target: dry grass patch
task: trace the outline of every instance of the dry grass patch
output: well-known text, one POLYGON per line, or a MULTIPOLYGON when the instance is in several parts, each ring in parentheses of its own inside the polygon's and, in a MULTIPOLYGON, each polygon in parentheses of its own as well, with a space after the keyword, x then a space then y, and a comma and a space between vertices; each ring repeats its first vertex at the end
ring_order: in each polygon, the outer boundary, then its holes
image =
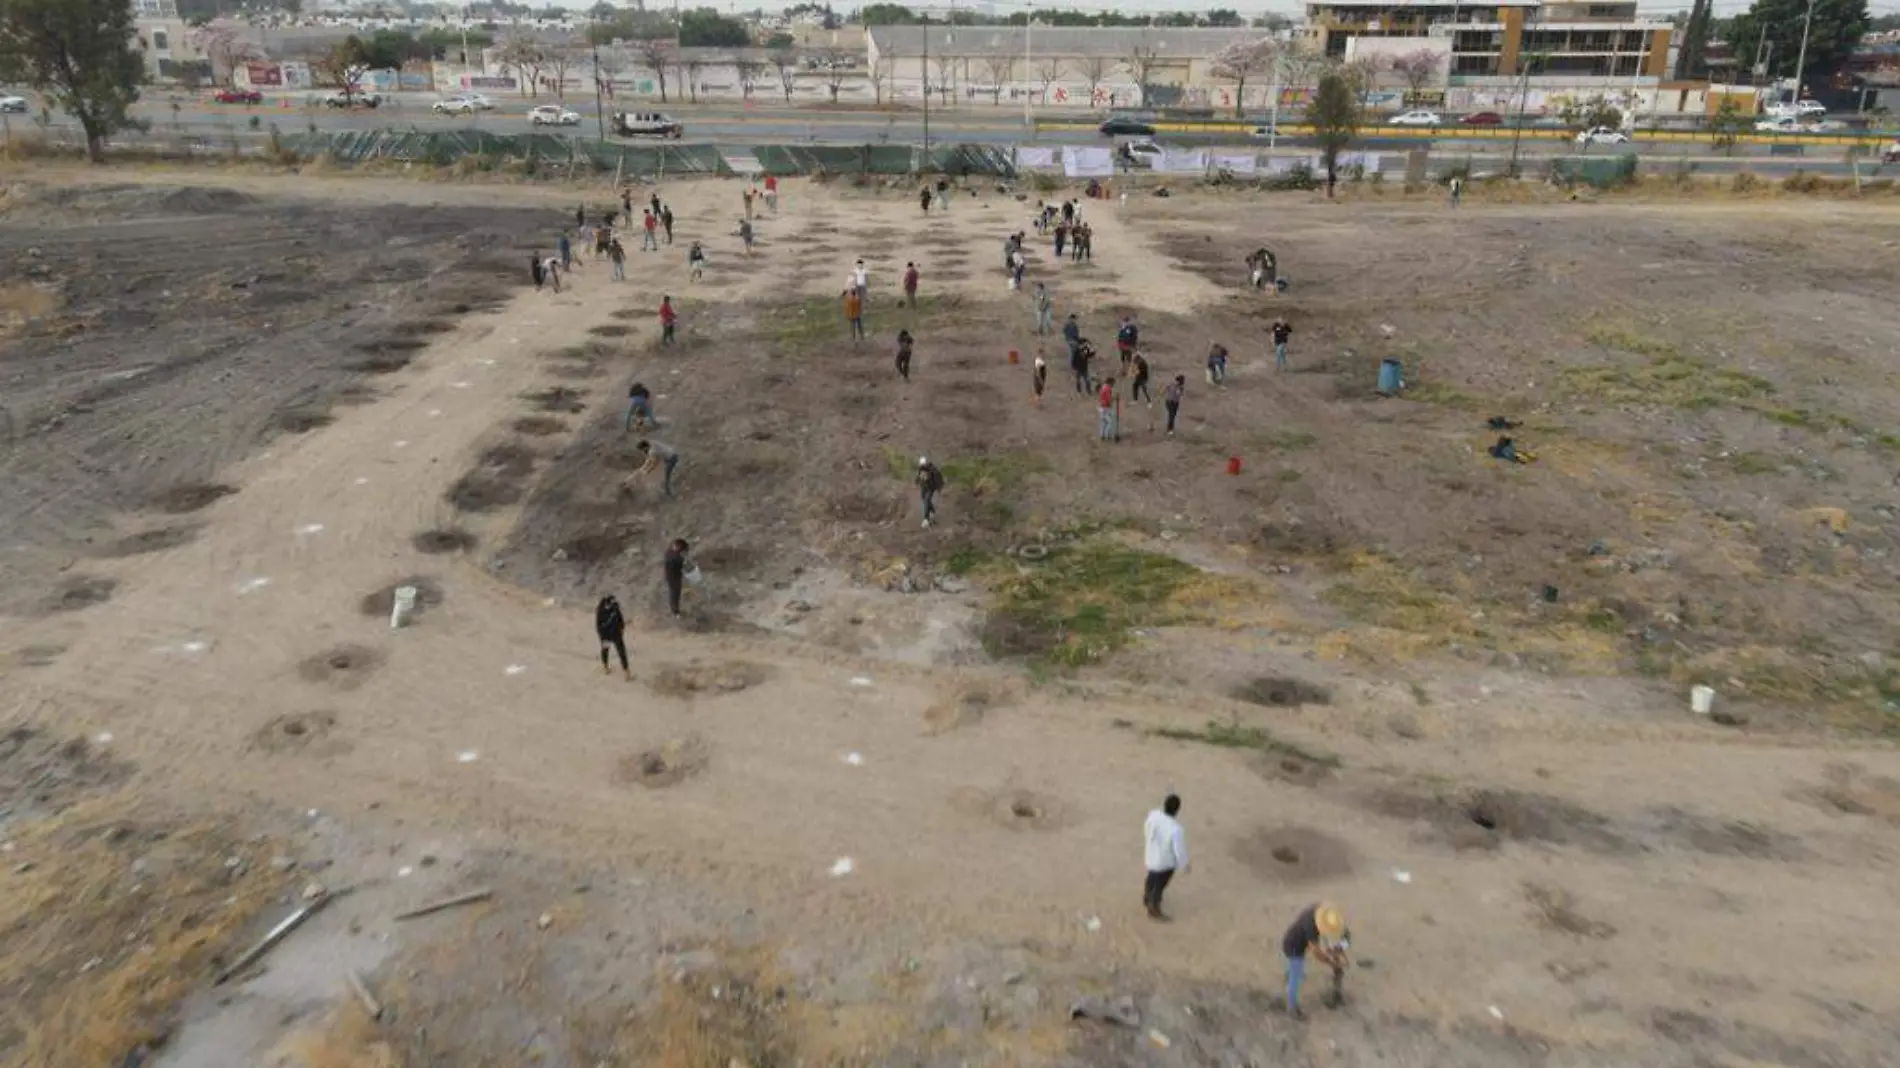
POLYGON ((0 900, 0 988, 8 992, 0 1029, 0 1050, 11 1050, 7 1063, 27 1068, 125 1064, 139 1049, 156 1049, 172 1029, 174 1008, 190 991, 209 980, 220 961, 239 949, 255 918, 280 892, 284 882, 262 863, 270 846, 249 841, 229 824, 200 824, 181 829, 153 825, 128 802, 107 799, 85 802, 57 816, 16 823, 8 830, 15 847, 7 860, 16 867, 0 900))

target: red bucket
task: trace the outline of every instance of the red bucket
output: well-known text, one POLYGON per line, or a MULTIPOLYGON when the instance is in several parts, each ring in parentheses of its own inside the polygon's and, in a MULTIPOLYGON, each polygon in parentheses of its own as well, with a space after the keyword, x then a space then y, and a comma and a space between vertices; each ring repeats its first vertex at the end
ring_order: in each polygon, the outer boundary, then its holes
POLYGON ((1226 472, 1230 475, 1236 476, 1240 474, 1242 469, 1242 461, 1240 457, 1236 456, 1230 456, 1227 461, 1226 466, 1226 472))
POLYGON ((1015 365, 1019 363, 1019 351, 1012 349, 1008 351, 1008 364, 1015 365))

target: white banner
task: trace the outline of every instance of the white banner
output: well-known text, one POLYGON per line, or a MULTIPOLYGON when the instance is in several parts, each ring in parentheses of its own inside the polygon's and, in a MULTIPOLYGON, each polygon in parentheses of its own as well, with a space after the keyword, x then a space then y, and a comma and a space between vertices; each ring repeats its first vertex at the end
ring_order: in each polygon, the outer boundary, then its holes
POLYGON ((1283 174, 1292 172, 1304 165, 1307 165, 1305 161, 1287 157, 1274 157, 1268 160, 1268 170, 1270 174, 1283 174))
POLYGON ((1156 160, 1153 168, 1156 172, 1182 174, 1200 174, 1206 170, 1207 152, 1198 150, 1184 151, 1164 151, 1156 160))
POLYGON ((1063 146, 1063 170, 1068 177, 1112 177, 1114 173, 1114 158, 1111 150, 1107 147, 1089 146, 1063 146))
POLYGON ((1257 171, 1257 157, 1250 155, 1214 155, 1213 160, 1213 165, 1216 170, 1223 170, 1235 175, 1254 175, 1257 171))
POLYGON ((1029 169, 1052 168, 1056 165, 1055 151, 1054 147, 1035 147, 1018 145, 1016 149, 1016 165, 1018 169, 1029 169))

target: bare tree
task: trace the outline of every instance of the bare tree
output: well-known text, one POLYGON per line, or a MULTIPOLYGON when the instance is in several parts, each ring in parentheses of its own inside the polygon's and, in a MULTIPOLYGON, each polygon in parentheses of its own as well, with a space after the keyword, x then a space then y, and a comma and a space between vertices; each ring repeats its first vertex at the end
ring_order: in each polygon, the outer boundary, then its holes
POLYGON ((836 48, 827 48, 820 53, 815 62, 824 75, 824 80, 831 102, 836 103, 842 86, 848 79, 854 63, 854 54, 844 49, 836 48))
POLYGON ((1087 55, 1078 62, 1077 71, 1087 83, 1089 88, 1089 104, 1092 108, 1101 86, 1118 65, 1114 59, 1100 55, 1087 55))
POLYGON ((882 94, 885 86, 890 83, 892 76, 893 61, 887 57, 881 57, 871 64, 867 75, 874 92, 874 102, 877 107, 882 107, 882 94))
POLYGON ((579 58, 570 42, 557 42, 546 50, 546 64, 549 76, 553 83, 554 92, 559 100, 565 102, 565 87, 568 71, 579 58))
POLYGON ((1062 75, 1062 62, 1059 58, 1047 57, 1035 61, 1033 73, 1040 85, 1040 105, 1047 105, 1049 89, 1062 75))
POLYGON ((1380 74, 1389 67, 1389 57, 1375 53, 1362 56, 1341 63, 1339 69, 1358 97, 1360 109, 1363 113, 1369 106, 1370 93, 1376 88, 1380 74))
POLYGON ((234 87, 236 67, 242 62, 262 58, 262 54, 254 43, 242 36, 237 25, 224 20, 215 20, 207 25, 189 31, 188 38, 195 47, 206 56, 211 66, 212 80, 217 83, 234 87))
POLYGON ((680 70, 683 83, 689 94, 690 102, 697 103, 697 93, 705 65, 705 60, 696 56, 684 60, 680 65, 680 70))
POLYGON ((524 35, 514 35, 504 42, 496 54, 505 71, 510 68, 520 74, 524 95, 537 95, 542 72, 549 60, 549 52, 538 40, 524 35))
POLYGON ((763 76, 767 66, 758 59, 736 54, 732 62, 742 90, 742 97, 747 100, 752 99, 756 86, 763 76))
POLYGON ((947 105, 951 100, 955 85, 955 56, 940 54, 932 59, 937 72, 936 89, 947 105))
POLYGON ((1149 77, 1159 60, 1159 50, 1144 39, 1133 48, 1124 62, 1140 91, 1143 104, 1147 101, 1149 77))
POLYGON ((1210 70, 1215 76, 1233 80, 1236 84, 1234 112, 1237 119, 1243 114, 1245 88, 1249 80, 1268 74, 1279 60, 1280 50, 1274 38, 1264 37, 1254 41, 1237 41, 1216 53, 1212 58, 1210 70))
POLYGON ((781 49, 773 53, 772 60, 779 79, 785 101, 789 103, 792 99, 796 84, 798 65, 796 53, 789 49, 781 49))
POLYGON ((336 88, 343 93, 346 104, 353 104, 362 79, 372 67, 371 60, 360 40, 352 37, 338 43, 327 52, 310 63, 311 71, 318 84, 336 88))
POLYGON ((1445 54, 1429 48, 1422 48, 1392 56, 1389 61, 1390 69, 1404 79, 1407 87, 1414 95, 1420 92, 1436 79, 1442 63, 1448 58, 1445 54))
POLYGON ((596 49, 593 56, 594 68, 593 73, 597 91, 610 98, 613 94, 613 87, 616 76, 624 70, 623 57, 617 48, 596 49))
POLYGON ((1294 89, 1303 89, 1313 86, 1318 78, 1327 68, 1327 61, 1321 53, 1295 43, 1283 50, 1280 57, 1280 69, 1284 86, 1294 89))
POLYGON ((674 43, 671 39, 655 37, 637 40, 632 44, 633 52, 644 65, 655 72, 661 103, 667 103, 667 90, 666 71, 672 60, 674 43))
POLYGON ((1013 79, 1017 58, 1013 53, 999 53, 984 57, 983 66, 986 78, 989 82, 993 105, 1000 105, 1000 98, 1005 83, 1013 79))

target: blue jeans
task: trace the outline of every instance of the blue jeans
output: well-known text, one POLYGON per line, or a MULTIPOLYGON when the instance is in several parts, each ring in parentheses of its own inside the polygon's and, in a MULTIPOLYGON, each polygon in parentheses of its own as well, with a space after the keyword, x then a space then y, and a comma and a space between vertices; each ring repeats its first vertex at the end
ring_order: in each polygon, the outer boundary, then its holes
POLYGON ((643 239, 642 250, 653 250, 657 251, 659 247, 655 230, 643 230, 643 239))
POLYGON ((623 432, 631 428, 637 417, 643 425, 647 423, 658 426, 657 420, 654 416, 650 402, 637 399, 631 399, 623 427, 623 432))
POLYGON ((669 498, 673 497, 673 475, 680 461, 680 457, 676 454, 665 459, 663 466, 663 482, 662 487, 664 496, 669 498))
POLYGON ((1048 333, 1052 328, 1053 308, 1038 308, 1037 313, 1037 326, 1036 331, 1039 335, 1048 333))
POLYGON ((1117 437, 1116 414, 1112 408, 1104 408, 1099 410, 1099 423, 1098 432, 1100 440, 1112 440, 1117 437))
POLYGON ((618 259, 612 261, 612 273, 615 281, 625 281, 625 273, 624 260, 618 259))
POLYGON ((1303 983, 1305 967, 1305 957, 1286 957, 1286 1004, 1290 1013, 1298 1010, 1300 989, 1303 983))
POLYGON ((1275 347, 1276 366, 1278 370, 1286 370, 1288 366, 1287 355, 1287 344, 1284 342, 1276 342, 1275 347))

